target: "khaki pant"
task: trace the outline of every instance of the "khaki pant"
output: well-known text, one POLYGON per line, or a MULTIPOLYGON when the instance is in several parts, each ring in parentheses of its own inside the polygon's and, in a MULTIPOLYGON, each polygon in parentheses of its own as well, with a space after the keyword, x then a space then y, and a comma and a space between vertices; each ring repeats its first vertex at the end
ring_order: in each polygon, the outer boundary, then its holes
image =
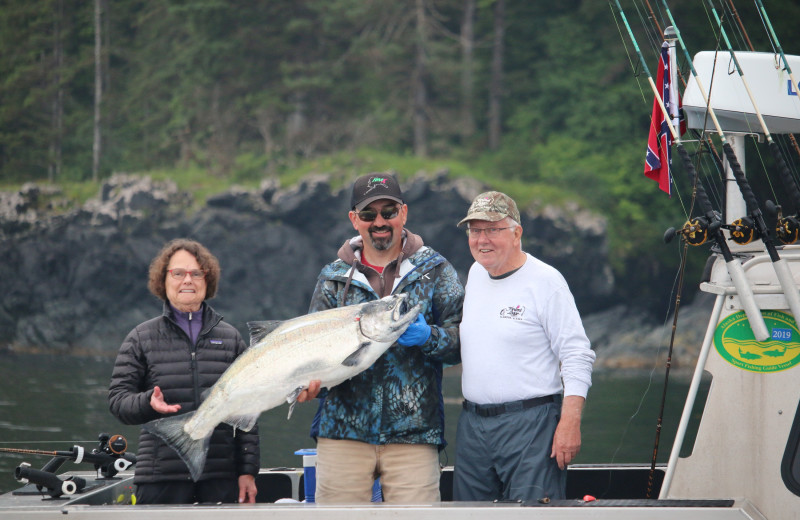
POLYGON ((321 504, 370 502, 374 480, 380 475, 384 502, 393 503, 432 503, 440 501, 439 483, 440 473, 438 450, 435 445, 403 444, 373 445, 359 441, 319 438, 317 446, 316 487, 315 501, 321 504))

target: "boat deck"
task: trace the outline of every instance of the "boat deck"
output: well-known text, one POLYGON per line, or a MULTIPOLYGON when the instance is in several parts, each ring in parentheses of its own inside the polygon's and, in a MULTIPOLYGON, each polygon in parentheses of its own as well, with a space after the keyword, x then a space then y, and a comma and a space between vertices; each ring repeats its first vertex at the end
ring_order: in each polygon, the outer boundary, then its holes
MULTIPOLYGON (((289 519, 313 517, 322 520, 351 520, 355 518, 377 518, 432 520, 493 518, 504 519, 528 518, 569 519, 583 518, 604 519, 662 519, 755 520, 764 518, 753 505, 744 499, 684 500, 662 500, 641 498, 649 468, 636 465, 607 466, 588 465, 570 468, 568 483, 570 497, 585 490, 584 496, 594 490, 599 498, 588 501, 576 498, 545 503, 509 502, 453 502, 450 487, 452 480, 452 468, 446 468, 442 474, 442 502, 435 504, 394 505, 381 503, 344 505, 324 505, 300 502, 303 482, 302 469, 282 468, 262 471, 257 480, 260 502, 255 504, 200 504, 180 506, 150 505, 131 505, 131 496, 134 490, 131 473, 122 473, 118 479, 97 479, 87 472, 66 473, 60 476, 76 475, 86 479, 86 488, 81 492, 65 497, 52 498, 29 484, 17 490, 0 496, 0 516, 10 515, 31 520, 54 518, 65 515, 72 519, 114 518, 124 520, 189 518, 194 519, 217 519, 223 516, 231 520, 246 519, 289 519)), ((655 481, 659 486, 663 475, 663 468, 658 468, 655 481)))

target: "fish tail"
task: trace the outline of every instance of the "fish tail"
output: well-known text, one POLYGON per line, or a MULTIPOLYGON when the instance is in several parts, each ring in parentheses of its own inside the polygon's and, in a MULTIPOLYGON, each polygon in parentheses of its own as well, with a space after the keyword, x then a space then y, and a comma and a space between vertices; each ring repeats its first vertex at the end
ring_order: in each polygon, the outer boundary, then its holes
POLYGON ((194 416, 195 412, 157 419, 146 423, 142 426, 145 430, 159 437, 175 451, 187 466, 194 481, 198 480, 202 473, 206 460, 211 434, 199 439, 194 439, 184 431, 185 424, 194 416))

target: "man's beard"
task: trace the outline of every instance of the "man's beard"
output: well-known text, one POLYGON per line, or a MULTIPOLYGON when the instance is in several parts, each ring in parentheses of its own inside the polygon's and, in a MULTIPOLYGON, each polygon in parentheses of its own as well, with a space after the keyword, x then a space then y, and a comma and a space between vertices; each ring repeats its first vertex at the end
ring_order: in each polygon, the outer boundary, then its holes
POLYGON ((369 235, 372 246, 379 251, 388 250, 393 245, 395 237, 393 228, 389 226, 384 226, 382 227, 373 227, 369 228, 369 235), (373 237, 373 232, 383 232, 386 231, 390 232, 390 236, 377 238, 373 237))

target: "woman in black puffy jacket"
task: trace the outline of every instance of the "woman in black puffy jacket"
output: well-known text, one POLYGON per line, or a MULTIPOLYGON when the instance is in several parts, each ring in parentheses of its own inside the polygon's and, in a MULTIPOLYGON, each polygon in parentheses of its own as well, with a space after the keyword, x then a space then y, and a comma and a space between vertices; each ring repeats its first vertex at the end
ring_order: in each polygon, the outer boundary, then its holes
MULTIPOLYGON (((165 245, 150 265, 148 289, 164 302, 162 314, 137 326, 127 335, 118 352, 109 389, 110 412, 125 424, 142 424, 169 414, 184 413, 196 410, 201 402, 201 394, 212 386, 234 360, 247 348, 238 330, 222 321, 222 317, 205 301, 215 296, 220 273, 219 262, 204 246, 193 240, 177 239, 165 245)), ((225 424, 219 424, 212 435, 206 463, 202 475, 196 482, 192 480, 188 469, 176 452, 155 435, 141 430, 134 481, 138 503, 254 502, 256 494, 255 478, 261 465, 257 427, 246 433, 225 424)))

